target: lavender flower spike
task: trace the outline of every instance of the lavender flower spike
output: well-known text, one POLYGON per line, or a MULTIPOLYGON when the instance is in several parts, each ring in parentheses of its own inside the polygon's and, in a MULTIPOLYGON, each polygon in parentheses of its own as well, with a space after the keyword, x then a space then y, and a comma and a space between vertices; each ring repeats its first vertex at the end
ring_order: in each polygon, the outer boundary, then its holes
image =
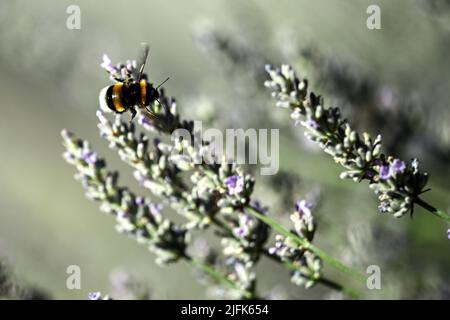
POLYGON ((402 173, 406 168, 405 162, 402 161, 398 159, 395 159, 392 164, 391 168, 393 172, 398 173, 402 173))
POLYGON ((388 166, 381 166, 380 171, 380 178, 383 180, 388 180, 391 176, 391 168, 388 166))
POLYGON ((91 300, 101 300, 102 297, 100 292, 90 292, 88 295, 88 299, 91 300))
MULTIPOLYGON (((276 105, 289 108, 291 112, 291 117, 295 122, 306 128, 305 135, 311 140, 315 142, 328 154, 332 156, 334 161, 344 167, 345 171, 340 174, 341 179, 350 179, 357 182, 368 179, 370 188, 374 190, 381 204, 380 211, 390 213, 395 217, 402 217, 408 212, 412 213, 415 204, 422 205, 423 201, 419 197, 425 190, 429 174, 419 171, 417 159, 408 165, 400 160, 382 153, 382 139, 380 135, 374 138, 365 132, 361 134, 352 129, 347 120, 343 118, 339 108, 325 106, 323 97, 308 91, 308 83, 306 79, 300 79, 296 74, 293 68, 287 65, 283 65, 279 68, 265 67, 271 79, 264 83, 271 92, 272 97, 276 98, 276 105)), ((442 212, 441 217, 450 221, 450 216, 442 212)))
POLYGON ((105 69, 108 73, 116 73, 117 71, 117 70, 110 59, 105 53, 103 56, 103 61, 100 66, 105 69))
POLYGON ((244 190, 244 179, 243 177, 234 175, 235 176, 231 176, 225 179, 225 185, 227 186, 228 194, 231 195, 236 195, 240 193, 244 190))

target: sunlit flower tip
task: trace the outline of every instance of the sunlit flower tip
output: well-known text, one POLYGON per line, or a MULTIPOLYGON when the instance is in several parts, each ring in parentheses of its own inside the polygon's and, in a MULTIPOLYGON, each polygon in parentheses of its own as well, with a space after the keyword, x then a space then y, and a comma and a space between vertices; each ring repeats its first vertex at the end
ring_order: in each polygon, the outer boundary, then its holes
POLYGON ((101 293, 99 292, 90 292, 88 295, 88 299, 91 300, 100 300, 101 298, 101 293))
POLYGON ((233 176, 227 177, 225 180, 225 184, 227 188, 229 196, 230 195, 235 195, 241 193, 244 189, 244 178, 240 176, 235 175, 233 176))
POLYGON ((419 162, 416 158, 411 161, 411 165, 414 170, 418 170, 419 162))
POLYGON ((127 78, 128 74, 128 72, 126 68, 122 68, 120 71, 122 79, 123 78, 127 78))
MULTIPOLYGON (((310 129, 316 129, 320 126, 318 124, 315 120, 309 119, 305 121, 300 121, 300 123, 301 125, 310 129)), ((297 124, 298 119, 296 122, 296 126, 297 124)))
POLYGON ((391 170, 390 166, 383 165, 380 169, 380 177, 382 180, 386 180, 390 178, 391 176, 391 170))
POLYGON ((108 120, 103 113, 99 110, 97 110, 96 113, 96 115, 102 125, 104 125, 108 124, 108 120))
POLYGON ((70 134, 68 130, 67 129, 63 129, 61 132, 61 134, 64 139, 68 139, 70 138, 70 134))
POLYGON ((297 202, 295 206, 296 211, 301 215, 299 216, 310 216, 312 215, 311 210, 313 206, 312 204, 305 201, 306 200, 302 200, 298 202, 297 202))
POLYGON ((132 72, 134 68, 133 67, 133 61, 131 60, 127 60, 126 65, 127 70, 130 72, 132 72))
POLYGON ((375 174, 374 173, 373 171, 366 171, 365 173, 365 177, 369 179, 373 178, 375 174))
POLYGON ((68 151, 67 151, 63 153, 63 157, 66 161, 70 162, 74 160, 75 160, 75 158, 73 154, 68 151))
POLYGON ((112 64, 112 62, 110 58, 109 58, 107 54, 105 54, 102 56, 103 64, 112 64))
POLYGON ((83 159, 84 161, 89 164, 95 164, 97 162, 98 158, 96 153, 92 151, 83 151, 83 155, 82 153, 83 159))
POLYGON ((143 126, 145 127, 146 126, 151 126, 152 124, 152 122, 146 117, 142 115, 138 117, 138 123, 143 126))
POLYGON ((113 66, 112 62, 109 57, 105 54, 103 56, 103 60, 100 66, 106 70, 107 72, 112 73, 116 71, 115 67, 113 66))
POLYGON ((392 170, 396 173, 401 173, 405 170, 406 166, 404 162, 398 159, 395 159, 392 164, 392 170))
POLYGON ((378 207, 379 212, 382 213, 386 213, 388 211, 389 203, 385 201, 383 201, 378 207))
POLYGON ((285 244, 283 242, 279 241, 277 241, 274 246, 269 248, 268 250, 269 254, 274 255, 278 255, 281 251, 281 250, 285 248, 285 244))
POLYGON ((145 179, 145 177, 140 171, 136 170, 133 173, 134 178, 139 182, 142 183, 144 183, 145 179))
POLYGON ((241 223, 243 223, 245 225, 249 224, 252 220, 250 215, 246 214, 244 215, 243 215, 241 219, 241 223))
POLYGON ((163 205, 159 203, 151 203, 149 206, 150 212, 154 215, 160 215, 163 208, 163 205))
POLYGON ((235 271, 238 277, 242 279, 247 277, 247 272, 244 265, 241 263, 236 263, 235 266, 235 271))
POLYGON ((450 241, 450 227, 447 231, 447 236, 450 241))
POLYGON ((137 198, 136 196, 135 203, 135 204, 139 206, 139 205, 143 205, 144 203, 145 202, 143 197, 138 196, 137 198))
POLYGON ((127 213, 123 210, 121 210, 117 212, 117 217, 121 219, 125 219, 127 217, 127 213))

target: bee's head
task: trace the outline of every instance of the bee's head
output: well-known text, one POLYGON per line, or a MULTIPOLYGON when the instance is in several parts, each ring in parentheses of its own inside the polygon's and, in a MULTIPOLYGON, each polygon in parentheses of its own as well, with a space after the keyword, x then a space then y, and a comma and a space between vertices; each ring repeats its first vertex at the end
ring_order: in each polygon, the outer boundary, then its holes
POLYGON ((159 99, 160 94, 159 93, 159 92, 155 87, 151 86, 149 94, 149 99, 150 101, 154 101, 158 99, 159 99))
POLYGON ((111 97, 110 90, 109 90, 111 86, 106 86, 108 87, 105 87, 100 91, 99 98, 100 109, 104 112, 113 112, 114 110, 110 102, 111 97))

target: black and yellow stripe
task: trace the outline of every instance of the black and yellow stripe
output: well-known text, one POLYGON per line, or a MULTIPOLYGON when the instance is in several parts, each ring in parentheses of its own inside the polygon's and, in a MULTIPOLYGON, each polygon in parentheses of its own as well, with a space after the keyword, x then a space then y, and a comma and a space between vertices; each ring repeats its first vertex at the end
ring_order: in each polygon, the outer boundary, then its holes
POLYGON ((122 101, 122 95, 123 83, 118 82, 111 86, 112 88, 112 93, 111 95, 113 110, 119 113, 123 113, 126 109, 123 104, 122 101))
POLYGON ((107 90, 104 99, 105 97, 107 107, 111 110, 118 113, 122 113, 126 111, 126 109, 123 104, 122 97, 123 83, 118 82, 113 85, 109 86, 107 90))
POLYGON ((138 82, 124 83, 118 82, 108 87, 104 93, 103 98, 107 108, 116 113, 123 113, 137 106, 143 107, 148 106, 158 98, 158 92, 146 80, 142 80, 138 82))
POLYGON ((140 83, 140 102, 142 106, 148 106, 150 102, 149 99, 149 93, 150 87, 149 83, 145 80, 141 80, 140 83))

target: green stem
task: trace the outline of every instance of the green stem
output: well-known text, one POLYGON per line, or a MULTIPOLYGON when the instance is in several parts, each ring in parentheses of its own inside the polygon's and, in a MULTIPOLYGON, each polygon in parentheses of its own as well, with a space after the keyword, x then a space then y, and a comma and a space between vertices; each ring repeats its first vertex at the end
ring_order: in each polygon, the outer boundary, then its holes
POLYGON ((273 228, 275 230, 282 235, 291 239, 304 248, 311 251, 321 258, 326 262, 333 266, 340 271, 350 276, 361 283, 365 285, 366 283, 366 277, 362 274, 346 266, 342 263, 336 259, 332 257, 322 250, 315 246, 305 239, 300 237, 288 230, 282 226, 277 222, 271 218, 265 215, 255 208, 248 204, 246 207, 250 213, 252 215, 273 228))
POLYGON ((241 291, 246 299, 253 299, 255 298, 254 294, 248 291, 243 290, 237 285, 232 281, 212 267, 204 263, 189 256, 185 255, 184 258, 188 262, 193 266, 199 268, 210 276, 219 283, 231 289, 241 291))
POLYGON ((354 299, 358 299, 360 298, 359 293, 355 290, 351 288, 347 287, 345 287, 333 281, 323 277, 320 278, 316 280, 320 283, 328 287, 342 292, 348 296, 354 299))
MULTIPOLYGON (((324 277, 319 277, 316 281, 321 284, 335 290, 340 291, 352 298, 355 299, 359 299, 359 293, 355 290, 349 287, 344 286, 334 281, 324 277)), ((276 262, 284 264, 286 267, 293 271, 299 270, 298 269, 298 267, 292 263, 288 261, 282 261, 278 256, 270 254, 267 250, 264 250, 263 253, 266 257, 276 262)))
MULTIPOLYGON (((331 280, 321 277, 317 281, 323 285, 327 286, 332 289, 336 290, 341 291, 346 294, 350 297, 355 299, 359 299, 359 293, 355 290, 351 288, 341 285, 331 280)), ((282 261, 278 256, 270 254, 266 248, 262 248, 262 253, 268 258, 276 262, 285 265, 289 269, 293 271, 297 270, 298 267, 291 263, 287 261, 282 261)), ((212 223, 224 231, 226 231, 229 235, 237 240, 239 240, 233 233, 231 228, 225 223, 216 217, 214 215, 212 218, 212 223)))
POLYGON ((415 201, 416 204, 427 210, 433 214, 447 221, 450 221, 450 214, 447 214, 449 213, 437 209, 426 202, 419 198, 418 197, 415 201))

